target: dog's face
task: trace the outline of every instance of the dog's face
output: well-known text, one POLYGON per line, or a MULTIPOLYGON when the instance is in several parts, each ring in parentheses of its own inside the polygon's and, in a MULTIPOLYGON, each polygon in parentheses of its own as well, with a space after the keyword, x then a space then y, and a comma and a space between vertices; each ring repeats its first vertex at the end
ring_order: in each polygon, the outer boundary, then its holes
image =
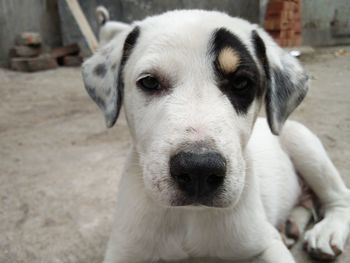
POLYGON ((228 207, 237 203, 245 185, 246 168, 245 159, 245 147, 248 141, 261 105, 265 102, 269 124, 273 133, 278 134, 285 120, 307 93, 306 77, 298 62, 280 49, 264 31, 245 21, 216 12, 188 10, 170 12, 138 22, 117 36, 84 64, 83 73, 86 88, 94 100, 104 112, 109 128, 116 122, 122 101, 124 104, 126 116, 133 139, 135 149, 139 155, 144 187, 155 201, 167 206, 200 205, 218 207, 228 207))

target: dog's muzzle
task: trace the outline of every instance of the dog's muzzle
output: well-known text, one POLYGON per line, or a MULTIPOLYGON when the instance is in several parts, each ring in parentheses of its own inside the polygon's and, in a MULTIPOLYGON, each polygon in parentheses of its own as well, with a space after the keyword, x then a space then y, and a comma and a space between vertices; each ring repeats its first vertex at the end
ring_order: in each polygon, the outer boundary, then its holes
POLYGON ((181 151, 172 156, 170 160, 170 174, 179 189, 189 198, 193 200, 193 203, 201 203, 201 200, 210 198, 223 184, 226 173, 226 162, 222 155, 214 151, 189 151, 191 152, 181 151))

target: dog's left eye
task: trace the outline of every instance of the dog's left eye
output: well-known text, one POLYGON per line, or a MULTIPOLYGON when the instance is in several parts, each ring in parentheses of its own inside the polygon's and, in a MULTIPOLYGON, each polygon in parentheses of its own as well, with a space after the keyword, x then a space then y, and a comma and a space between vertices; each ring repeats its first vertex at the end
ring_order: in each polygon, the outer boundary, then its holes
POLYGON ((249 87, 250 83, 249 79, 245 78, 238 78, 234 83, 234 88, 237 90, 244 90, 249 87))
POLYGON ((142 89, 146 91, 156 91, 160 89, 160 84, 158 80, 154 77, 150 75, 148 75, 141 78, 137 81, 137 85, 142 89))

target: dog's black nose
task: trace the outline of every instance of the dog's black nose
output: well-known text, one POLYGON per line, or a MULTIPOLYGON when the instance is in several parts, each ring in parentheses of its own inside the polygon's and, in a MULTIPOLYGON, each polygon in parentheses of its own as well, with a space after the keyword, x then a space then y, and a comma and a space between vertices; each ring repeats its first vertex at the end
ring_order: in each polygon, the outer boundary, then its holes
POLYGON ((170 159, 170 173, 181 190, 191 197, 203 197, 215 191, 223 183, 226 171, 226 161, 219 153, 215 152, 198 153, 184 152, 179 152, 170 159))

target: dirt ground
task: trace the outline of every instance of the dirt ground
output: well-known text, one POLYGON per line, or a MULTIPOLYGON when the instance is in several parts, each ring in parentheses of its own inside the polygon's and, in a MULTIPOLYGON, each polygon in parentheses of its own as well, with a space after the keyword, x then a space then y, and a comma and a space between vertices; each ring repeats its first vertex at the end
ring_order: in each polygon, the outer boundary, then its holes
MULTIPOLYGON (((41 262, 64 263, 96 263, 101 262, 110 230, 119 176, 123 167, 126 151, 130 144, 130 140, 124 118, 112 129, 106 129, 102 116, 95 105, 91 102, 83 88, 79 69, 62 68, 55 70, 32 74, 17 73, 0 69, 0 238, 0 263, 30 263, 41 262)), ((341 48, 320 49, 314 54, 303 59, 312 79, 312 88, 302 106, 293 114, 292 118, 301 121, 319 135, 340 172, 350 187, 350 47, 342 47, 346 52, 338 56, 334 54, 341 48)), ((298 245, 293 251, 299 262, 312 262, 298 245)), ((350 240, 346 250, 337 262, 341 263, 350 262, 350 240)))

